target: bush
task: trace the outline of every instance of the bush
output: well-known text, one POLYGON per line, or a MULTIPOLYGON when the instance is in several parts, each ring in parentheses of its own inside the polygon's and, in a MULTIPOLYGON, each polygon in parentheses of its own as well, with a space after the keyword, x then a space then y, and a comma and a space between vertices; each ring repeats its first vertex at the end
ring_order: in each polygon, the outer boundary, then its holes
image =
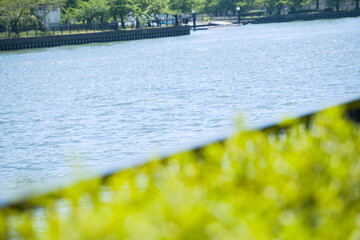
POLYGON ((313 10, 307 10, 301 9, 303 10, 297 10, 294 12, 291 13, 293 14, 301 14, 312 13, 315 11, 313 10))
POLYGON ((195 151, 191 151, 175 155, 162 161, 156 160, 139 167, 120 172, 104 181, 94 179, 34 200, 40 207, 33 210, 25 210, 5 209, 0 212, 0 238, 41 239, 350 239, 358 239, 360 232, 359 220, 360 198, 360 147, 360 128, 340 117, 342 112, 336 109, 315 117, 309 130, 303 123, 295 121, 284 123, 289 129, 278 134, 274 132, 240 132, 225 142, 212 144, 195 151))
POLYGON ((253 10, 249 11, 248 15, 251 16, 261 16, 265 14, 266 13, 262 10, 253 10))
POLYGON ((319 11, 320 12, 332 12, 335 10, 332 8, 326 8, 319 11))

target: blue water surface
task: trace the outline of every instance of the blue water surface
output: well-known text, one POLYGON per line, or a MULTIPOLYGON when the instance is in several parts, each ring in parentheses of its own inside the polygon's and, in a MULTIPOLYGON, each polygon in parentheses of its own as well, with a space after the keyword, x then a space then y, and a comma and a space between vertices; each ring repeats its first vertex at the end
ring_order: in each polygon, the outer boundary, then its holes
POLYGON ((40 184, 54 182, 107 168, 122 166, 149 157, 163 149, 185 145, 198 141, 228 134, 233 130, 238 114, 243 113, 247 125, 251 125, 316 106, 325 105, 336 100, 360 94, 360 18, 346 18, 342 19, 254 25, 193 32, 188 36, 120 42, 16 51, 0 53, 0 198, 25 190, 30 184, 40 184))

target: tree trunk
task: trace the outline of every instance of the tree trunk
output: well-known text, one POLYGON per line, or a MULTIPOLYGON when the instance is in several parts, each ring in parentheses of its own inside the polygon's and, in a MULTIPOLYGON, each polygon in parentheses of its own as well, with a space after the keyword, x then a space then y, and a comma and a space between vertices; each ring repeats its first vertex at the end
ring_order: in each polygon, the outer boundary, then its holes
POLYGON ((138 17, 136 17, 136 29, 139 29, 140 27, 140 23, 138 19, 138 17))
POLYGON ((355 0, 356 4, 355 9, 359 9, 359 0, 355 0))
POLYGON ((20 36, 20 29, 21 29, 20 25, 20 21, 19 21, 16 26, 17 28, 17 34, 19 38, 20 36))
POLYGON ((316 11, 320 10, 319 9, 319 0, 316 0, 316 11))
POLYGON ((178 26, 178 15, 174 15, 175 19, 175 26, 178 26))
POLYGON ((39 28, 40 32, 42 32, 43 31, 42 22, 40 19, 37 19, 37 21, 39 28))
POLYGON ((123 16, 120 12, 120 16, 121 24, 122 28, 125 29, 125 25, 124 21, 123 16))
POLYGON ((118 22, 117 21, 117 9, 115 9, 114 11, 114 15, 113 18, 114 16, 114 21, 118 22))
POLYGON ((14 20, 15 32, 15 34, 19 36, 19 32, 18 21, 16 20, 14 20))
POLYGON ((336 5, 336 10, 339 11, 339 7, 340 3, 338 2, 336 5))
POLYGON ((11 34, 11 24, 9 24, 8 27, 8 38, 10 38, 11 34))

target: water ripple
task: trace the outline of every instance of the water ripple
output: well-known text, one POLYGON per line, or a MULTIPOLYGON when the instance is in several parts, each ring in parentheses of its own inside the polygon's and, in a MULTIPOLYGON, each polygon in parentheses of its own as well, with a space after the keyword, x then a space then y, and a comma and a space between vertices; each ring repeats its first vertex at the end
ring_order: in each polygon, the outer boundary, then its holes
POLYGON ((247 25, 242 27, 193 32, 188 36, 137 41, 108 43, 0 53, 0 193, 5 195, 25 187, 29 184, 59 179, 79 174, 84 167, 93 171, 112 164, 122 164, 165 147, 171 147, 229 132, 234 127, 239 109, 246 117, 248 126, 274 117, 324 103, 333 99, 360 93, 360 64, 355 64, 360 58, 360 46, 359 17, 334 20, 255 25, 247 25))

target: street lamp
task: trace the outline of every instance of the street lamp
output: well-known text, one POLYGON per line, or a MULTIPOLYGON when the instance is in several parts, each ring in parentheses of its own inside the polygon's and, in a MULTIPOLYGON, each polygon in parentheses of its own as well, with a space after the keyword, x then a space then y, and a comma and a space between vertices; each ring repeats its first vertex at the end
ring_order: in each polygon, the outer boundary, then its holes
POLYGON ((193 30, 196 30, 196 14, 195 10, 192 11, 193 19, 193 30))
POLYGON ((240 9, 239 5, 236 9, 238 17, 238 24, 240 24, 240 9))

